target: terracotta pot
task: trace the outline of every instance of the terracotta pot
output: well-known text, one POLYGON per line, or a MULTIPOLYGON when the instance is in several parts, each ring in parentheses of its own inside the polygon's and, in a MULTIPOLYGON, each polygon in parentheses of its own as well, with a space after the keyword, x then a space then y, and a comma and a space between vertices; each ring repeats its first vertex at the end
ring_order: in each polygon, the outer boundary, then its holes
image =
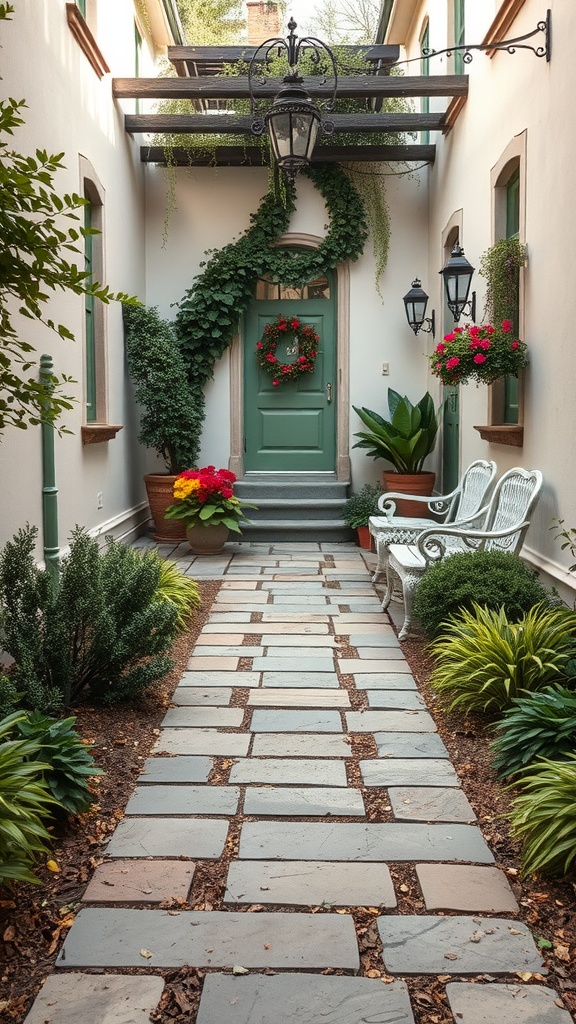
POLYGON ((199 524, 189 526, 186 530, 186 538, 193 552, 199 554, 215 554, 221 552, 230 532, 228 527, 221 523, 207 526, 199 524))
MULTIPOLYGON (((406 494, 432 496, 435 480, 435 472, 425 471, 414 474, 401 474, 394 471, 383 471, 382 476, 382 484, 385 492, 398 492, 406 494)), ((396 503, 396 515, 414 518, 430 518, 430 510, 425 502, 415 502, 398 499, 396 503)))
POLYGON ((367 550, 375 551, 374 542, 368 526, 358 526, 357 531, 358 539, 360 547, 367 550))
POLYGON ((154 539, 160 542, 180 543, 186 540, 186 523, 181 520, 165 520, 164 514, 169 505, 173 504, 173 484, 177 477, 169 474, 146 474, 144 478, 150 510, 154 523, 154 539))

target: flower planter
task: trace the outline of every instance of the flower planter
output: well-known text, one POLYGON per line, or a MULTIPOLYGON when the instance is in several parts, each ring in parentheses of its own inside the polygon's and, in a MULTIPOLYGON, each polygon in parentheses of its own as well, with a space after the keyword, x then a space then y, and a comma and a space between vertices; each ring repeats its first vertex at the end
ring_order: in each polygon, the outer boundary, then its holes
POLYGON ((368 526, 359 526, 357 529, 358 541, 361 548, 372 551, 375 551, 374 542, 368 526))
POLYGON ((195 524, 186 528, 186 538, 193 552, 197 554, 215 554, 222 551, 230 532, 228 527, 223 524, 203 525, 199 524, 195 524))
POLYGON ((163 474, 146 474, 144 478, 150 510, 154 523, 154 539, 160 542, 167 542, 180 543, 186 540, 186 524, 180 520, 165 520, 164 515, 167 508, 174 502, 173 493, 173 485, 177 475, 163 474))
MULTIPOLYGON (((432 495, 435 482, 435 472, 425 471, 414 474, 402 474, 392 471, 382 471, 382 484, 386 492, 399 492, 404 494, 428 496, 432 495)), ((430 517, 430 512, 426 502, 405 501, 401 499, 395 499, 396 515, 411 518, 430 517)))

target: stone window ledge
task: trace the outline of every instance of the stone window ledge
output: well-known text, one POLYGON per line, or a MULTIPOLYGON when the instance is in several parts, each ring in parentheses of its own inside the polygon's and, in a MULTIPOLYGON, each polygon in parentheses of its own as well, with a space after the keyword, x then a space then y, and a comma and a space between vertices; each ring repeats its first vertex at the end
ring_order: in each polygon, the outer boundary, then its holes
POLYGON ((116 425, 91 423, 81 426, 81 435, 83 445, 96 444, 114 439, 117 433, 123 428, 122 425, 116 425))
POLYGON ((524 429, 522 425, 505 424, 501 425, 473 426, 480 434, 481 438, 491 443, 519 447, 523 447, 523 439, 524 429))
POLYGON ((76 4, 70 1, 66 6, 67 22, 72 33, 99 78, 107 74, 110 70, 90 29, 76 4))

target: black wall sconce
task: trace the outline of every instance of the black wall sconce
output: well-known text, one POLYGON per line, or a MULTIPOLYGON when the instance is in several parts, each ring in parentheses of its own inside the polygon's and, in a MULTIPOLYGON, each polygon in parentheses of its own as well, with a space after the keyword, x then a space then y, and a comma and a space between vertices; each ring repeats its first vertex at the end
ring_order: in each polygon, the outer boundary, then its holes
POLYGON ((455 322, 458 323, 463 314, 475 321, 476 317, 476 293, 472 292, 471 299, 469 295, 474 269, 466 258, 462 248, 457 241, 453 247, 450 257, 440 272, 443 278, 447 304, 452 313, 455 322))
POLYGON ((415 335, 421 331, 425 333, 431 333, 433 338, 435 335, 435 312, 433 309, 430 318, 425 317, 427 305, 429 297, 424 291, 421 286, 421 282, 417 277, 412 283, 411 289, 403 298, 407 319, 409 324, 415 335))

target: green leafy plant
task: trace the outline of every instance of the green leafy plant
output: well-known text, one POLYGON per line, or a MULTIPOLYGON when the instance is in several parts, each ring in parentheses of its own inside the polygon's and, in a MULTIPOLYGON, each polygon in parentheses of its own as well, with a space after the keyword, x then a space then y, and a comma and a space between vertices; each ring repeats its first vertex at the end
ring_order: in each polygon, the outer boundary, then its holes
POLYGON ((524 842, 521 864, 523 875, 539 872, 545 875, 557 876, 566 874, 576 861, 576 754, 569 753, 566 761, 554 761, 543 758, 536 762, 530 772, 520 780, 521 794, 514 799, 511 815, 512 833, 524 842))
POLYGON ((553 760, 563 760, 576 749, 576 693, 562 686, 547 687, 541 692, 513 699, 511 707, 505 711, 502 721, 495 727, 499 735, 492 745, 495 767, 501 776, 508 777, 522 772, 538 758, 543 757, 553 760))
POLYGON ((366 449, 368 455, 375 459, 385 459, 391 463, 398 473, 417 473, 421 471, 426 457, 434 450, 440 418, 440 410, 435 411, 432 398, 428 392, 415 406, 408 398, 389 388, 388 393, 388 402, 391 420, 386 420, 377 413, 364 407, 358 408, 354 406, 354 410, 365 425, 369 428, 369 432, 358 432, 353 435, 361 439, 352 447, 366 449))
POLYGON ((381 486, 366 484, 360 490, 348 498, 342 510, 342 518, 347 525, 354 529, 360 526, 367 526, 370 516, 379 515, 378 504, 378 500, 382 492, 381 486))
POLYGON ((18 692, 9 676, 5 674, 0 674, 0 719, 17 709, 18 702, 21 695, 18 692))
POLYGON ((126 353, 129 372, 135 386, 135 399, 142 408, 139 442, 155 450, 164 460, 169 473, 175 474, 194 464, 197 457, 198 439, 201 429, 201 412, 194 400, 188 381, 187 368, 171 325, 159 317, 158 309, 125 305, 123 309, 126 353))
POLYGON ((510 623, 503 609, 495 611, 474 604, 472 611, 464 609, 446 623, 441 637, 429 646, 437 662, 431 677, 431 685, 449 700, 451 709, 487 712, 501 711, 511 706, 513 699, 541 689, 562 677, 564 667, 573 654, 576 644, 576 613, 561 607, 534 606, 518 623, 510 623))
POLYGON ((159 558, 160 570, 157 588, 154 596, 156 600, 166 601, 172 604, 177 610, 177 617, 176 622, 179 630, 183 631, 188 628, 193 612, 202 605, 198 583, 193 579, 183 574, 174 564, 163 559, 159 558))
POLYGON ((187 527, 199 525, 204 526, 222 525, 237 533, 241 533, 240 523, 249 522, 244 513, 244 507, 256 508, 256 506, 241 501, 233 494, 233 484, 236 480, 235 474, 225 469, 216 470, 212 465, 198 470, 185 471, 174 481, 173 490, 175 501, 166 511, 165 518, 185 521, 187 527))
POLYGON ((15 712, 0 721, 0 885, 10 885, 18 881, 38 883, 38 879, 31 868, 38 855, 47 852, 50 837, 45 824, 56 804, 41 774, 50 769, 48 764, 34 760, 39 751, 38 741, 31 739, 16 739, 10 738, 22 717, 21 712, 15 712))
POLYGON ((471 610, 474 603, 495 610, 503 607, 509 620, 518 621, 532 606, 550 599, 549 591, 540 583, 535 572, 524 564, 517 554, 495 551, 479 551, 475 552, 459 552, 429 567, 416 588, 414 598, 414 614, 427 636, 434 637, 440 633, 445 622, 453 615, 464 609, 471 610))
POLYGON ((97 541, 78 528, 73 531, 68 555, 62 562, 59 588, 55 588, 48 572, 37 567, 34 560, 35 528, 25 527, 7 544, 0 558, 0 601, 3 606, 4 646, 16 662, 10 677, 20 694, 23 707, 49 712, 83 699, 99 704, 111 704, 132 700, 171 670, 172 662, 165 655, 177 630, 177 610, 170 602, 155 600, 160 574, 158 559, 109 540, 104 550, 100 550, 97 541))
POLYGON ((437 344, 432 354, 428 356, 431 366, 431 372, 442 381, 445 386, 454 386, 459 383, 466 384, 471 381, 478 383, 491 384, 505 375, 516 376, 527 364, 527 345, 512 334, 513 324, 511 320, 505 320, 495 328, 490 324, 457 326, 437 344))
POLYGON ((19 719, 16 724, 17 731, 24 739, 34 742, 37 751, 29 756, 30 760, 49 766, 45 779, 51 794, 59 804, 52 811, 57 818, 61 813, 78 814, 87 811, 95 799, 88 787, 89 778, 104 774, 96 765, 90 751, 90 745, 84 744, 74 728, 75 718, 55 719, 35 711, 19 719))
POLYGON ((484 314, 488 321, 500 323, 506 320, 512 321, 517 332, 518 328, 517 317, 519 305, 519 272, 526 262, 526 246, 516 237, 501 239, 483 253, 480 259, 479 273, 487 280, 486 300, 484 314))
MULTIPOLYGON (((563 541, 560 546, 562 551, 568 549, 571 557, 576 558, 576 529, 572 527, 569 528, 565 526, 565 520, 557 517, 550 529, 556 530, 555 539, 559 539, 563 541)), ((576 572, 576 562, 568 567, 568 571, 572 573, 576 572)))

